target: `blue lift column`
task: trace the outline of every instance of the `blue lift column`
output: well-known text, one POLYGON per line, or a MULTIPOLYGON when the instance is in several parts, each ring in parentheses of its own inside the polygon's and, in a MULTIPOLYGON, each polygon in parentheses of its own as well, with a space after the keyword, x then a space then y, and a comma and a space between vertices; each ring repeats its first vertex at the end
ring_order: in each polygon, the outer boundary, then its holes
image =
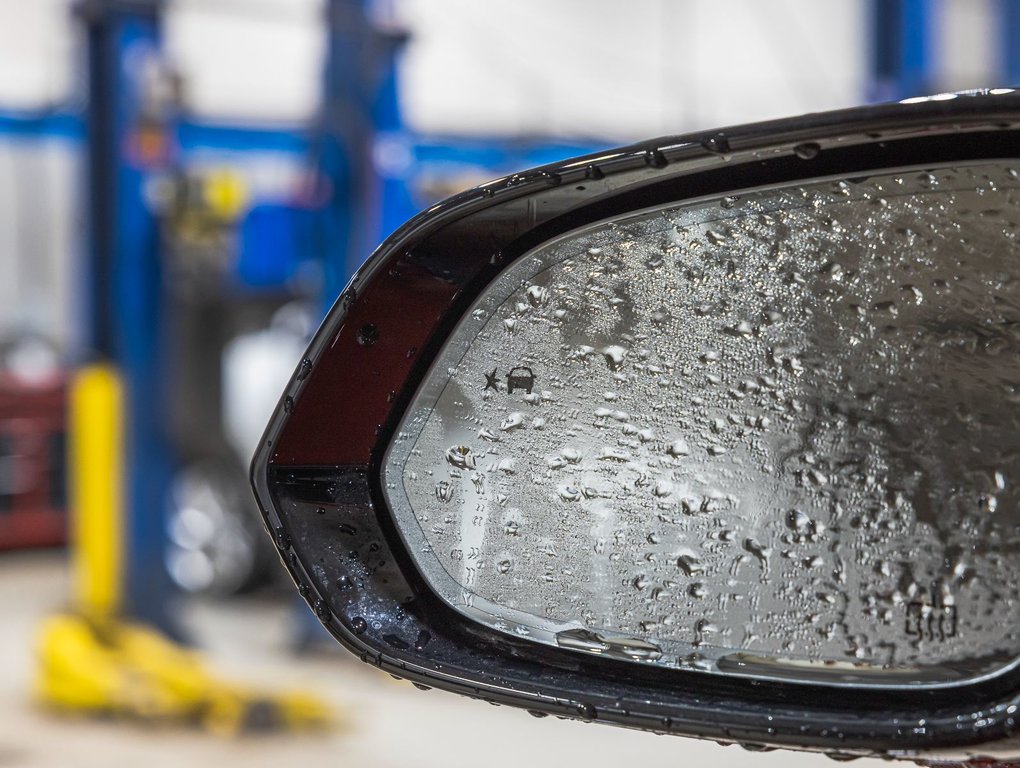
POLYGON ((937 89, 936 76, 934 71, 935 57, 934 47, 937 0, 871 0, 870 9, 871 37, 871 80, 868 96, 869 101, 894 101, 911 97, 928 95, 937 89))
POLYGON ((106 366, 118 380, 123 398, 121 432, 124 452, 120 498, 120 587, 114 610, 176 635, 176 627, 168 611, 174 589, 164 564, 167 494, 172 471, 172 456, 166 419, 164 319, 159 224, 145 191, 155 175, 168 170, 175 143, 173 85, 159 55, 161 0, 83 0, 76 9, 87 34, 88 95, 86 176, 88 193, 87 276, 87 364, 106 366))
POLYGON ((172 584, 164 564, 167 495, 174 461, 169 426, 165 295, 160 227, 151 188, 175 161, 177 86, 160 61, 159 0, 84 0, 75 7, 86 31, 89 84, 87 155, 88 234, 83 285, 87 352, 71 383, 69 424, 73 576, 72 610, 46 619, 38 637, 35 695, 46 707, 78 713, 121 716, 146 721, 191 723, 225 734, 248 730, 323 728, 334 722, 335 714, 320 698, 304 691, 265 691, 225 680, 209 671, 196 653, 178 644, 171 610, 172 584))
POLYGON ((1012 86, 1020 86, 1020 0, 999 0, 1002 24, 1000 26, 1002 36, 1001 41, 1000 71, 1004 81, 995 85, 1012 86))
POLYGON ((328 7, 328 43, 323 88, 323 101, 317 135, 318 155, 315 166, 330 192, 321 227, 324 274, 324 293, 327 308, 341 292, 353 273, 367 257, 382 235, 383 187, 375 168, 373 152, 379 131, 399 131, 400 119, 397 102, 395 56, 404 40, 404 35, 381 29, 372 17, 373 0, 330 0, 328 7))

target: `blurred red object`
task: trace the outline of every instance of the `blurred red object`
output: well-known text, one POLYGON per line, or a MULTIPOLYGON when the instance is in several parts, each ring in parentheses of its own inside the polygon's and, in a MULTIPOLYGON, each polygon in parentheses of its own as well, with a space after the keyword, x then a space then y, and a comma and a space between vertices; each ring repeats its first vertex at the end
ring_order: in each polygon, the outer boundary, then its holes
POLYGON ((55 546, 65 544, 67 537, 66 488, 66 386, 62 379, 30 384, 9 376, 0 375, 0 551, 26 548, 55 546))

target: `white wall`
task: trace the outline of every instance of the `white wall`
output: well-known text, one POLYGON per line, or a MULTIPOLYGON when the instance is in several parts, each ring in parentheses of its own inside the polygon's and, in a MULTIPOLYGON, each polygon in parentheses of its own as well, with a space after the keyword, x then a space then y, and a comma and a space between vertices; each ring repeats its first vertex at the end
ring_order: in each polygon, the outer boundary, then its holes
MULTIPOLYGON (((532 134, 626 138, 684 130, 856 104, 864 97, 868 50, 866 0, 483 0, 377 0, 383 15, 391 15, 412 34, 401 68, 404 109, 412 127, 429 132, 483 135, 532 134)), ((324 0, 168 0, 165 48, 185 79, 187 104, 197 114, 215 120, 294 123, 308 120, 316 111, 325 38, 322 22, 324 0)), ((0 110, 41 108, 66 101, 78 72, 69 0, 0 0, 0 110)), ((940 0, 935 52, 941 89, 995 85, 1000 43, 995 0, 940 0)))
POLYGON ((73 79, 74 34, 69 9, 69 0, 0 0, 0 110, 37 110, 60 104, 67 98, 73 79))
POLYGON ((402 68, 406 113, 412 124, 424 130, 449 133, 599 135, 610 137, 641 137, 856 104, 863 98, 866 71, 865 4, 860 0, 777 0, 767 3, 755 0, 629 0, 625 2, 522 0, 442 0, 399 0, 397 10, 414 35, 402 68))
POLYGON ((325 30, 322 22, 323 4, 320 0, 170 0, 165 27, 166 51, 174 67, 184 78, 186 103, 190 110, 205 118, 222 121, 303 123, 311 119, 319 105, 320 74, 325 47, 325 30))
POLYGON ((983 87, 1008 86, 997 73, 1000 68, 1000 47, 1003 35, 997 16, 1002 4, 996 0, 941 0, 938 33, 934 42, 934 55, 938 63, 938 77, 940 90, 961 90, 983 87))
MULTIPOLYGON (((165 47, 169 59, 185 78, 187 105, 193 112, 214 121, 299 123, 310 119, 318 104, 320 70, 325 38, 321 20, 323 0, 168 0, 165 22, 165 47)), ((71 96, 81 70, 75 23, 71 11, 73 0, 0 0, 0 111, 33 110, 64 104, 71 96)))
POLYGON ((72 293, 74 256, 81 256, 78 184, 79 176, 78 154, 70 142, 58 138, 41 141, 0 136, 0 339, 14 332, 40 333, 61 346, 65 343, 72 327, 75 299, 72 293))

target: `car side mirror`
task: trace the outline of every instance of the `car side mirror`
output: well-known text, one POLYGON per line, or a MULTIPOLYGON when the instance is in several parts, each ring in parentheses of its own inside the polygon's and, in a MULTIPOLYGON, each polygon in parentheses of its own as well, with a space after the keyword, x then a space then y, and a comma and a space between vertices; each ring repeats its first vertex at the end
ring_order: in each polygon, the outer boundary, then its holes
POLYGON ((549 714, 766 747, 919 758, 1015 755, 1020 683, 1020 603, 1013 574, 1020 570, 1020 95, 1002 90, 830 113, 649 142, 512 175, 435 205, 393 234, 352 279, 299 363, 251 467, 262 513, 302 594, 333 636, 364 660, 418 684, 549 714))

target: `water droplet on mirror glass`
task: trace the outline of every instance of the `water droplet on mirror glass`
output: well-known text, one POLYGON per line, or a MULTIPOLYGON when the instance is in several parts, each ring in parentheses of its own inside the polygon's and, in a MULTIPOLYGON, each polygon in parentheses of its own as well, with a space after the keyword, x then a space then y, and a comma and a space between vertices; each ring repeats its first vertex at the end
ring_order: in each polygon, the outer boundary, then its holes
POLYGON ((805 160, 810 160, 815 158, 820 151, 820 147, 817 143, 811 142, 799 144, 794 148, 794 152, 798 158, 805 160))
POLYGON ((462 445, 456 445, 449 448, 446 452, 446 458, 449 464, 455 467, 465 469, 474 469, 476 465, 474 456, 469 447, 462 445))
POLYGON ((454 497, 454 486, 446 479, 435 484, 435 494, 437 499, 442 502, 448 502, 454 497))

